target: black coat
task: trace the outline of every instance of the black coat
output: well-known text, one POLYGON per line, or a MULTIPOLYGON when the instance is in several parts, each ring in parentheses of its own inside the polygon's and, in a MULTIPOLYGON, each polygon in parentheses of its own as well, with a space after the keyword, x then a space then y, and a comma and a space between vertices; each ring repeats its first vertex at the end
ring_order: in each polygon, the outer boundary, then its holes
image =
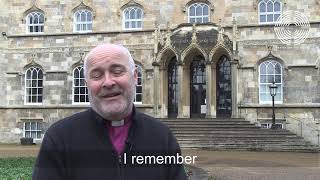
POLYGON ((175 138, 167 126, 155 119, 147 115, 140 113, 133 109, 132 125, 130 127, 125 149, 123 154, 119 156, 114 149, 108 135, 108 130, 103 119, 91 109, 76 114, 59 121, 54 124, 46 131, 34 169, 33 174, 33 180, 45 180, 49 179, 56 180, 60 180, 64 179, 69 180, 126 180, 187 180, 184 170, 183 165, 175 163, 160 164, 156 163, 146 164, 147 163, 139 164, 134 161, 132 165, 132 155, 163 156, 175 155, 180 152, 180 148, 175 138))

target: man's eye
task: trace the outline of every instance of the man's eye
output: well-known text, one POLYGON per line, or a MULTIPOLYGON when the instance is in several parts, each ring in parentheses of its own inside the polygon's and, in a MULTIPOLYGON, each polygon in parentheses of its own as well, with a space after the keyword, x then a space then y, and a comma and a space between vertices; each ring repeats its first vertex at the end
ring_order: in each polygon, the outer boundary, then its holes
POLYGON ((101 73, 97 72, 93 72, 92 74, 91 72, 91 77, 93 78, 97 78, 101 77, 101 73))
POLYGON ((116 68, 112 70, 112 73, 116 75, 122 75, 125 71, 121 68, 116 68))

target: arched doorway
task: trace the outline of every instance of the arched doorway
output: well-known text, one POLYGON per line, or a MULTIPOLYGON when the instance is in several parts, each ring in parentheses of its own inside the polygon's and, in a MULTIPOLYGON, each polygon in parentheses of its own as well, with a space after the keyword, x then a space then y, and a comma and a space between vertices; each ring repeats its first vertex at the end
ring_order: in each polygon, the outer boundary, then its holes
POLYGON ((178 111, 178 92, 179 94, 178 85, 178 75, 177 62, 176 57, 173 57, 170 61, 168 65, 168 117, 177 117, 178 111))
POLYGON ((231 85, 231 65, 230 61, 227 56, 223 55, 223 57, 222 55, 217 63, 216 74, 217 82, 216 86, 217 86, 216 94, 217 100, 216 104, 217 106, 217 117, 231 117, 232 109, 231 85))
POLYGON ((199 55, 194 57, 190 65, 190 109, 191 117, 205 117, 206 111, 206 80, 205 61, 203 57, 199 55))

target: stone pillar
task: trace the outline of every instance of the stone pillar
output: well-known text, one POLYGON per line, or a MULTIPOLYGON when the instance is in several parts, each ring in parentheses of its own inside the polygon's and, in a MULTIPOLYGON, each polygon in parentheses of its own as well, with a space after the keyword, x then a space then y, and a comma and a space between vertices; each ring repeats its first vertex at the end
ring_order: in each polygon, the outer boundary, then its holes
POLYGON ((178 113, 177 118, 184 118, 183 113, 183 97, 184 93, 183 82, 183 65, 181 61, 180 62, 180 57, 177 57, 178 64, 177 62, 178 68, 178 93, 179 91, 178 98, 178 113))
POLYGON ((216 85, 217 80, 216 73, 216 66, 214 65, 215 66, 211 66, 211 94, 210 93, 211 99, 211 116, 212 118, 216 118, 216 114, 217 108, 216 110, 217 105, 216 102, 217 100, 216 93, 217 95, 216 90, 217 92, 216 85))
POLYGON ((153 96, 153 100, 154 108, 153 106, 154 111, 154 115, 155 117, 159 117, 159 110, 158 112, 159 106, 159 97, 160 99, 159 90, 160 87, 159 82, 159 78, 160 74, 159 69, 159 64, 157 62, 153 62, 152 65, 154 68, 154 83, 153 96))
POLYGON ((168 87, 167 83, 165 86, 165 82, 167 78, 166 75, 167 68, 160 66, 159 69, 159 77, 157 82, 158 86, 156 90, 157 92, 158 90, 158 99, 159 97, 158 104, 158 116, 162 118, 167 117, 168 111, 165 101, 166 101, 165 98, 166 97, 165 95, 167 91, 166 88, 168 87))
POLYGON ((212 94, 211 96, 212 88, 212 77, 211 64, 213 64, 209 61, 206 61, 206 118, 210 118, 214 117, 212 115, 211 109, 212 111, 211 105, 212 107, 212 94))
POLYGON ((232 97, 232 113, 231 117, 234 118, 238 118, 238 108, 237 103, 238 105, 237 99, 238 87, 237 89, 238 75, 238 60, 234 59, 231 63, 231 75, 232 97))

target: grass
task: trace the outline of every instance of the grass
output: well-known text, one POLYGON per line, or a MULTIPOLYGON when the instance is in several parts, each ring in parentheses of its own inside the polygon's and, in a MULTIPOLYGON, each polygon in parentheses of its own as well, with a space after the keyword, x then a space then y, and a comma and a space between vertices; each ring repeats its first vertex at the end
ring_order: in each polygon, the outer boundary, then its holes
MULTIPOLYGON (((32 176, 32 172, 33 166, 35 162, 36 157, 10 157, 8 158, 0 158, 0 180, 31 180, 32 176)), ((192 175, 192 171, 188 166, 184 166, 186 173, 189 179, 192 175)), ((214 180, 214 178, 210 176, 208 180, 214 180)))
POLYGON ((0 179, 3 180, 27 180, 31 179, 33 166, 35 161, 35 157, 11 157, 9 158, 0 158, 0 179))

